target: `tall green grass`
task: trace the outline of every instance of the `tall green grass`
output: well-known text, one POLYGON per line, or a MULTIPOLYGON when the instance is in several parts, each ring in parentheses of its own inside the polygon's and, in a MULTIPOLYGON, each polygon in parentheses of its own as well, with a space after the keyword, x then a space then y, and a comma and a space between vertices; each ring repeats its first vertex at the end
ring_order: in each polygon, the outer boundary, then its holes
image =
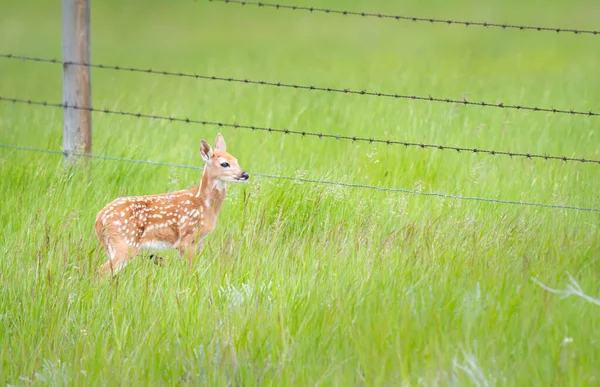
MULTIPOLYGON (((94 274, 106 258, 92 232, 95 214, 117 196, 152 194, 189 187, 200 181, 199 171, 95 160, 89 171, 65 168, 60 156, 1 149, 0 154, 0 225, 0 382, 4 385, 466 385, 596 385, 600 376, 600 308, 577 297, 564 298, 541 289, 531 279, 562 289, 570 272, 590 297, 600 295, 600 214, 462 201, 257 178, 257 172, 483 197, 600 208, 598 169, 595 165, 519 159, 317 139, 93 114, 94 154, 201 166, 199 139, 213 141, 218 130, 224 134, 230 151, 251 174, 251 183, 231 186, 217 226, 190 274, 175 252, 165 252, 166 266, 157 267, 145 256, 138 256, 115 280, 97 281, 94 274)), ((600 111, 600 54, 597 37, 453 27, 248 8, 203 2, 92 2, 93 62, 350 88, 585 110, 600 111)), ((600 158, 600 120, 594 118, 351 96, 98 70, 92 70, 94 106, 227 122, 470 147, 600 158)), ((427 2, 347 2, 328 0, 318 5, 348 9, 597 29, 598 6, 593 2, 427 2)), ((60 7, 55 3, 2 1, 0 16, 0 52, 60 57, 60 7)), ((0 107, 0 143, 61 149, 62 110, 2 103, 0 107)), ((60 66, 1 60, 0 96, 62 101, 60 66)))

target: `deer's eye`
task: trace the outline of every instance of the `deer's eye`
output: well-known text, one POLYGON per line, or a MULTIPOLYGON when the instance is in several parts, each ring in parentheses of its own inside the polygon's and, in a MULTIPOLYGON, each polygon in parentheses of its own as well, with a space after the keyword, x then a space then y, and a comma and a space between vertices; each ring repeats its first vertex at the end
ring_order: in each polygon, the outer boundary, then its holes
POLYGON ((224 162, 220 164, 223 168, 227 168, 231 165, 229 163, 225 162, 224 162))

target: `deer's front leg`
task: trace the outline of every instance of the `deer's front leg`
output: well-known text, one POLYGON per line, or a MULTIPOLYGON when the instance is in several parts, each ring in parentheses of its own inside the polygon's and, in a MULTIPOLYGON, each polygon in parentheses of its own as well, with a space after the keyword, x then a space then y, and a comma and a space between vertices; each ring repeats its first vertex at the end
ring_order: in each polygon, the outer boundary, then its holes
POLYGON ((201 239, 197 242, 191 239, 188 242, 181 245, 180 244, 179 251, 182 257, 187 259, 188 270, 191 271, 192 267, 193 257, 201 251, 203 247, 203 243, 201 239))

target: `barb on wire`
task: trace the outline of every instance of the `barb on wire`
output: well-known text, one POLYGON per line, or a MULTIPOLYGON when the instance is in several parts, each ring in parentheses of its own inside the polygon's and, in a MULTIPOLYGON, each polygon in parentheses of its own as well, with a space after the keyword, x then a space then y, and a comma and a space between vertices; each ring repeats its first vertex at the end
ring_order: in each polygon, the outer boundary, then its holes
POLYGON ((94 64, 82 62, 63 61, 53 58, 44 58, 14 55, 15 54, 0 54, 0 58, 12 59, 68 65, 82 66, 93 68, 161 75, 183 77, 215 81, 221 81, 234 83, 251 84, 283 88, 289 88, 313 91, 380 97, 398 99, 416 100, 421 101, 441 103, 447 103, 456 105, 486 107, 561 114, 585 116, 600 116, 600 112, 588 111, 580 111, 554 108, 518 105, 514 104, 480 102, 472 101, 465 99, 456 99, 427 96, 423 96, 362 90, 355 90, 347 88, 337 88, 318 86, 293 84, 289 83, 247 79, 228 77, 224 77, 158 70, 99 64, 94 64))
POLYGON ((45 101, 39 101, 10 98, 0 96, 0 101, 5 102, 44 106, 67 108, 82 110, 107 114, 111 114, 134 117, 192 124, 208 125, 222 127, 229 127, 237 129, 247 129, 255 131, 265 131, 271 133, 277 133, 291 135, 300 135, 304 137, 314 137, 341 140, 346 140, 354 142, 363 142, 371 144, 400 145, 407 147, 413 147, 423 149, 451 150, 457 152, 506 156, 531 159, 556 160, 566 162, 574 162, 596 164, 600 164, 600 160, 551 155, 546 155, 482 149, 420 143, 392 140, 388 140, 336 134, 327 134, 314 132, 272 128, 268 127, 263 127, 233 123, 227 123, 186 118, 145 114, 89 107, 84 107, 62 103, 53 103, 45 101))
MULTIPOLYGON (((321 180, 261 173, 255 173, 251 172, 250 174, 257 177, 310 183, 328 185, 342 186, 344 187, 368 189, 385 192, 389 192, 402 193, 449 199, 516 205, 540 207, 554 209, 559 209, 594 212, 600 212, 600 208, 556 205, 543 203, 519 201, 495 199, 454 195, 441 193, 427 192, 406 189, 382 187, 363 184, 359 184, 321 180)), ((73 156, 115 161, 163 166, 186 169, 202 170, 201 167, 151 161, 131 159, 100 155, 96 155, 81 153, 72 153, 73 156)), ((0 148, 12 149, 15 150, 46 153, 64 156, 65 152, 61 151, 5 144, 0 144, 0 148)))
POLYGON ((424 22, 432 24, 436 23, 450 25, 462 25, 467 27, 474 26, 489 28, 500 28, 504 30, 510 29, 536 31, 540 32, 545 31, 560 33, 587 34, 596 35, 600 35, 600 31, 552 27, 546 27, 526 25, 518 25, 503 23, 495 23, 475 21, 466 21, 447 19, 443 19, 397 15, 368 12, 364 12, 341 10, 330 9, 308 6, 287 5, 283 4, 259 2, 240 0, 208 0, 211 2, 219 2, 231 4, 250 5, 266 8, 285 9, 298 10, 331 14, 337 14, 347 16, 353 16, 370 17, 382 19, 391 19, 418 22, 424 22))

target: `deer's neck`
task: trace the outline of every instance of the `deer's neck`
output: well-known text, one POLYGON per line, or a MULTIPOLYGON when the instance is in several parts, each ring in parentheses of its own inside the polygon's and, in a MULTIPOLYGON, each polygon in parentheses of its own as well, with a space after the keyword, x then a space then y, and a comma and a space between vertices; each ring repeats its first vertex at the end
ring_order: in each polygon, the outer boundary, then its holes
POLYGON ((195 196, 199 198, 201 206, 213 213, 215 217, 217 216, 220 211, 226 196, 226 190, 225 183, 215 178, 210 177, 205 171, 203 174, 200 184, 194 189, 195 196))

